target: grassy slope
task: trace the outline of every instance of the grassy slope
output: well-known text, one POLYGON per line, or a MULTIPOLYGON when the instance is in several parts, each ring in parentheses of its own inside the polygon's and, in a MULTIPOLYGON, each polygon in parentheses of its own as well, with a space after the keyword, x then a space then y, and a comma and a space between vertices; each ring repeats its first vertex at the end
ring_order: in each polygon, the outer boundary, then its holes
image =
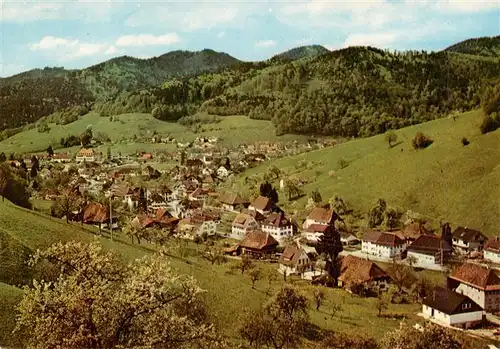
MULTIPOLYGON (((310 177, 314 180, 304 188, 308 194, 317 187, 325 201, 335 193, 342 196, 355 207, 366 212, 378 198, 385 198, 389 205, 411 209, 435 219, 446 219, 453 223, 481 229, 490 236, 500 234, 500 205, 500 131, 481 136, 478 126, 481 121, 481 115, 479 111, 461 114, 456 121, 449 119, 442 119, 410 127, 396 131, 400 144, 390 149, 384 139, 384 135, 355 140, 330 148, 323 149, 309 153, 277 160, 271 164, 266 164, 248 171, 241 176, 241 186, 244 177, 264 171, 266 167, 272 165, 289 172, 310 177), (417 131, 421 131, 436 141, 425 150, 414 151, 410 141, 417 131), (303 171, 294 169, 295 164, 304 159, 317 164, 312 169, 303 171), (350 163, 347 168, 339 169, 337 162, 341 157, 350 163), (461 145, 461 138, 466 136, 471 143, 466 148, 461 145), (335 176, 329 176, 329 171, 335 171, 335 176)), ((302 204, 308 199, 303 197, 302 204)), ((285 195, 280 196, 285 201, 285 195)))
MULTIPOLYGON (((210 312, 216 318, 216 322, 226 335, 236 337, 243 309, 256 308, 267 300, 265 291, 269 286, 266 279, 257 282, 256 289, 252 290, 249 276, 237 274, 227 275, 228 265, 212 266, 207 262, 196 257, 192 256, 185 258, 174 257, 171 264, 182 273, 193 275, 207 292, 206 297, 210 312)), ((95 235, 78 225, 68 225, 61 221, 30 211, 24 210, 6 202, 0 202, 0 224, 2 231, 13 239, 32 250, 45 247, 55 242, 72 240, 91 241, 95 235)), ((362 328, 367 334, 380 338, 385 331, 396 328, 399 324, 398 320, 377 318, 374 304, 375 300, 353 297, 342 291, 327 289, 327 299, 319 312, 311 310, 312 322, 324 328, 355 332, 362 328), (341 302, 343 298, 345 304, 342 311, 333 318, 329 315, 332 304, 341 302)), ((0 345, 16 345, 16 339, 10 335, 14 325, 13 305, 19 300, 21 290, 0 283, 0 345)), ((98 238, 103 245, 118 252, 127 260, 136 259, 153 250, 152 246, 132 246, 127 238, 117 235, 112 243, 106 236, 98 238)), ((417 319, 415 313, 420 309, 418 305, 390 306, 389 313, 406 314, 412 323, 417 319)), ((312 299, 312 288, 300 280, 299 283, 312 299)), ((261 267, 269 273, 277 265, 262 265, 261 267)), ((11 266, 9 270, 1 272, 17 273, 16 266, 11 266)), ((273 283, 273 288, 278 288, 282 283, 281 279, 273 283)))
MULTIPOLYGON (((244 116, 231 116, 223 117, 221 123, 202 125, 203 132, 196 134, 180 124, 161 121, 148 114, 125 114, 113 117, 116 121, 111 122, 108 117, 102 117, 94 113, 90 113, 78 120, 67 125, 60 125, 50 124, 50 133, 40 133, 35 129, 22 132, 0 142, 0 150, 6 153, 17 152, 44 151, 50 143, 58 146, 60 138, 73 134, 81 134, 88 125, 92 125, 93 132, 105 132, 113 142, 118 142, 124 138, 128 139, 135 134, 139 136, 141 132, 145 133, 154 131, 165 136, 169 133, 179 141, 192 141, 199 135, 220 137, 223 144, 232 145, 239 143, 266 140, 284 140, 305 139, 305 136, 284 135, 279 137, 275 135, 275 129, 271 122, 266 120, 254 120, 244 116)), ((131 154, 139 149, 148 150, 160 149, 173 150, 173 146, 164 144, 118 143, 113 146, 113 150, 131 154)))

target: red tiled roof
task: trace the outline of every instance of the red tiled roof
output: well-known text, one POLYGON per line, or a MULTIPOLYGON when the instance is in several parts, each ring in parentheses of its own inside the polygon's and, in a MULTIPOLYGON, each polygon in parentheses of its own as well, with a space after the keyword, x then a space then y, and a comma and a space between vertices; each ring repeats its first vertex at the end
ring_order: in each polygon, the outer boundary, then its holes
POLYGON ((490 238, 486 243, 484 247, 484 250, 493 252, 500 253, 500 239, 497 237, 493 238, 490 238))
POLYGON ((311 212, 307 218, 308 219, 323 223, 324 224, 330 224, 334 222, 334 221, 338 219, 338 216, 334 210, 321 207, 315 207, 311 212))
POLYGON ((107 207, 101 204, 97 203, 90 203, 84 208, 83 215, 83 223, 104 223, 109 221, 109 212, 107 207))
POLYGON ((306 252, 302 249, 299 249, 297 246, 293 245, 289 245, 287 246, 286 246, 279 260, 280 265, 281 264, 288 265, 296 265, 298 262, 301 255, 306 252))
POLYGON ((263 224, 265 225, 269 225, 277 228, 290 226, 291 224, 288 219, 286 219, 284 215, 281 211, 280 213, 273 213, 268 216, 263 224))
POLYGON ((279 244, 270 234, 259 231, 253 231, 246 234, 245 238, 241 241, 239 245, 244 248, 256 250, 272 249, 279 245, 279 244))
POLYGON ((304 230, 308 232, 320 233, 324 233, 329 227, 328 225, 318 224, 311 224, 304 230))
POLYGON ((390 246, 394 246, 403 245, 405 242, 403 238, 399 235, 394 233, 387 232, 373 231, 369 231, 364 234, 363 241, 365 241, 380 245, 390 246))
POLYGON ((251 205, 252 206, 256 209, 258 210, 267 211, 271 210, 271 209, 273 205, 272 201, 268 198, 263 196, 260 196, 256 198, 251 205))
POLYGON ((438 237, 426 235, 422 235, 413 242, 407 247, 408 251, 411 251, 427 253, 436 253, 442 250, 445 252, 451 252, 452 248, 447 241, 445 241, 438 237))
POLYGON ((374 262, 350 255, 342 257, 340 274, 339 280, 347 284, 358 284, 381 279, 389 278, 389 275, 376 264, 374 262))
POLYGON ((248 201, 237 194, 233 193, 225 193, 220 196, 220 197, 219 201, 224 204, 231 205, 242 205, 250 203, 248 201))
POLYGON ((450 278, 470 285, 483 290, 500 290, 500 279, 494 270, 487 268, 477 264, 467 263, 458 267, 452 274, 450 278))

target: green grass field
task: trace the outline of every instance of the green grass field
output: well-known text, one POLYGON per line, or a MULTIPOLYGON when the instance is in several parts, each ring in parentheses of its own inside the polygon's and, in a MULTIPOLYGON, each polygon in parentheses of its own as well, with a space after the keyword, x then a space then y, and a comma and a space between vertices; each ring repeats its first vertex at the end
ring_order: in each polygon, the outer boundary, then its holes
MULTIPOLYGON (((225 335, 237 339, 237 331, 245 310, 258 307, 268 299, 266 291, 270 285, 266 277, 256 283, 256 289, 252 289, 250 278, 237 272, 229 273, 230 262, 212 266, 209 262, 199 258, 194 251, 196 245, 192 244, 186 257, 172 257, 172 265, 181 273, 192 275, 198 280, 201 287, 207 290, 206 297, 209 310, 215 322, 225 335)), ((38 248, 45 248, 56 242, 75 240, 89 242, 96 238, 107 248, 118 252, 125 261, 130 261, 153 251, 155 246, 141 245, 132 245, 129 239, 116 233, 113 243, 106 232, 102 237, 96 237, 95 232, 78 224, 67 224, 63 221, 14 206, 7 202, 0 202, 0 233, 7 238, 8 248, 27 248, 32 251, 38 248)), ((312 322, 325 329, 340 330, 354 333, 363 327, 363 332, 379 338, 388 330, 396 328, 400 324, 398 320, 377 317, 373 299, 365 299, 350 295, 342 290, 334 289, 326 289, 327 299, 319 312, 312 309, 310 313, 312 322), (341 311, 332 318, 330 314, 332 303, 344 303, 341 311)), ((21 293, 18 288, 0 283, 0 345, 17 345, 19 338, 12 336, 11 332, 15 325, 14 305, 19 301, 21 293)), ((416 312, 420 309, 418 305, 390 306, 388 313, 407 316, 410 323, 417 321, 416 312)), ((26 268, 19 259, 0 267, 0 280, 8 280, 10 276, 20 273, 26 268)), ((312 287, 305 282, 295 280, 296 284, 307 293, 312 301, 312 287)), ((278 265, 260 264, 265 273, 273 272, 278 265)), ((279 277, 270 287, 278 289, 284 281, 279 277)), ((6 245, 0 244, 0 257, 2 250, 6 245)))
MULTIPOLYGON (((481 136, 478 127, 481 121, 481 111, 474 111, 460 115, 456 121, 445 118, 406 128, 397 130, 398 144, 390 149, 383 135, 362 139, 357 139, 336 146, 276 160, 248 170, 241 175, 234 185, 234 190, 240 190, 244 185, 244 177, 261 174, 273 165, 285 172, 285 176, 305 176, 311 181, 303 188, 306 195, 318 188, 324 201, 328 200, 334 194, 341 195, 356 209, 366 213, 378 198, 384 198, 389 205, 411 210, 425 215, 436 223, 441 219, 449 221, 453 224, 481 229, 489 236, 500 235, 500 130, 481 136), (433 139, 434 143, 426 149, 414 150, 411 145, 411 140, 419 130, 433 139), (306 161, 311 164, 310 168, 295 168, 300 161, 306 161), (350 164, 341 170, 338 162, 342 158, 350 164), (462 137, 466 137, 471 143, 465 147, 461 143, 462 137)), ((308 198, 304 197, 294 204, 287 202, 285 192, 280 195, 280 203, 286 208, 303 207, 308 198)))
POLYGON ((102 117, 95 113, 89 113, 78 120, 67 125, 61 125, 49 124, 50 132, 41 134, 36 128, 22 132, 0 142, 0 150, 8 154, 14 152, 23 152, 44 151, 50 144, 59 147, 60 138, 72 135, 80 135, 90 124, 94 133, 103 132, 109 136, 113 144, 112 151, 127 154, 134 153, 139 150, 150 151, 161 149, 172 151, 176 148, 174 144, 161 144, 137 143, 128 141, 134 134, 138 136, 151 134, 153 130, 163 136, 169 135, 181 142, 192 141, 198 136, 213 136, 221 138, 221 144, 228 146, 248 142, 262 141, 306 139, 306 137, 292 135, 276 136, 274 127, 270 121, 262 120, 254 120, 244 116, 232 116, 222 117, 220 122, 212 124, 205 124, 201 126, 201 132, 194 133, 186 127, 177 123, 165 122, 154 118, 149 114, 125 114, 113 117, 113 121, 108 117, 102 117))

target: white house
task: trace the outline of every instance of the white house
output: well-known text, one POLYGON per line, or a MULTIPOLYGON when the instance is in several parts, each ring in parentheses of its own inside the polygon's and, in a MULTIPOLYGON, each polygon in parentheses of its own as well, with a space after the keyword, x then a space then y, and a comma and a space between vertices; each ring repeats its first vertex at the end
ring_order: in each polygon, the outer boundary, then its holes
POLYGON ((335 211, 331 209, 319 207, 313 209, 304 222, 302 228, 305 230, 312 225, 322 225, 327 226, 333 224, 339 218, 335 211))
POLYGON ((486 243, 484 246, 484 250, 483 255, 484 259, 487 260, 492 261, 490 262, 500 263, 500 240, 499 236, 494 238, 490 238, 486 243))
POLYGON ((304 272, 310 269, 311 265, 311 261, 307 254, 304 250, 297 247, 293 245, 288 245, 284 250, 279 260, 279 267, 278 271, 282 274, 288 275, 295 274, 299 274, 304 272))
POLYGON ((407 258, 413 258, 416 265, 442 265, 446 259, 452 252, 452 248, 447 241, 442 240, 440 237, 427 235, 421 235, 407 247, 407 258))
POLYGON ((388 232, 370 231, 366 232, 362 240, 362 251, 366 254, 371 255, 382 258, 390 259, 394 257, 399 256, 404 250, 406 246, 406 243, 404 239, 398 235, 388 232))
POLYGON ((343 231, 340 232, 341 239, 341 243, 344 245, 353 245, 359 243, 359 239, 353 234, 349 232, 343 231))
POLYGON ((237 239, 243 239, 247 233, 258 229, 259 225, 255 218, 247 214, 241 213, 235 217, 232 224, 230 237, 237 239))
POLYGON ((230 172, 226 167, 222 166, 220 166, 217 170, 217 176, 220 178, 225 178, 229 176, 230 172))
POLYGON ((446 325, 467 329, 472 327, 482 322, 484 314, 484 310, 467 296, 454 292, 445 288, 437 287, 422 301, 422 312, 425 318, 431 319, 436 322, 446 325))
POLYGON ((479 251, 483 249, 483 246, 487 239, 487 237, 479 231, 465 227, 458 227, 452 232, 453 238, 453 247, 459 251, 464 252, 479 251))
POLYGON ((280 212, 281 213, 273 213, 268 216, 261 224, 261 229, 263 232, 271 234, 277 241, 281 243, 285 239, 294 235, 294 226, 289 220, 285 218, 284 214, 280 212))
POLYGON ((493 269, 478 264, 466 263, 456 268, 452 274, 447 279, 447 288, 459 293, 467 296, 471 299, 487 312, 500 312, 500 278, 493 269))

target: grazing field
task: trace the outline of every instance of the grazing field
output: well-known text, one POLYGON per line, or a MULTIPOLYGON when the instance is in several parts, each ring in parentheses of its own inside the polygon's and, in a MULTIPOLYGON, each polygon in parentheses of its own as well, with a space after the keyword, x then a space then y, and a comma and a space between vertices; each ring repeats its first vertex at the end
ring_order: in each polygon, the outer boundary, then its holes
POLYGON ((108 135, 112 142, 111 146, 113 152, 121 152, 125 154, 134 153, 139 150, 150 151, 160 149, 171 151, 175 149, 175 144, 156 144, 136 142, 131 140, 134 135, 140 138, 152 135, 154 131, 163 136, 170 135, 180 142, 193 141, 198 136, 214 136, 220 138, 222 144, 228 146, 248 142, 262 141, 306 139, 306 136, 298 136, 292 135, 276 136, 274 127, 270 121, 251 119, 245 116, 228 116, 220 118, 220 122, 209 124, 203 124, 197 133, 192 132, 189 128, 178 123, 160 121, 149 114, 143 114, 137 113, 114 116, 112 120, 108 117, 102 117, 95 113, 89 113, 73 123, 63 125, 49 124, 50 131, 45 133, 38 132, 37 128, 22 132, 0 142, 0 150, 6 154, 23 152, 44 151, 50 143, 53 147, 60 147, 60 138, 80 134, 90 125, 94 133, 102 132, 108 135))
MULTIPOLYGON (((66 242, 72 240, 89 242, 96 238, 107 248, 115 251, 121 255, 125 261, 131 261, 155 250, 154 246, 130 244, 129 239, 116 232, 113 243, 106 232, 99 238, 95 231, 76 224, 67 224, 61 220, 51 218, 39 213, 17 207, 7 202, 0 202, 0 233, 4 243, 0 244, 0 262, 4 267, 0 269, 0 293, 0 345, 16 345, 18 339, 10 334, 14 326, 13 305, 19 301, 20 289, 5 284, 14 279, 21 273, 28 277, 27 267, 22 265, 22 260, 9 253, 2 258, 2 253, 16 249, 27 249, 32 252, 38 248, 44 248, 58 241, 66 242)), ((244 312, 249 309, 254 309, 265 303, 268 298, 267 291, 269 287, 276 290, 284 283, 280 276, 270 286, 267 276, 256 283, 256 288, 252 290, 249 276, 238 272, 229 272, 231 260, 221 265, 213 265, 197 256, 196 249, 197 245, 191 243, 182 254, 173 248, 171 263, 180 273, 193 275, 207 292, 206 297, 209 310, 215 322, 224 334, 232 338, 237 338, 237 334, 244 312)), ((405 315, 410 323, 417 321, 416 313, 419 305, 390 306, 386 313, 399 315, 393 318, 378 318, 374 299, 365 299, 350 295, 342 290, 325 289, 327 297, 323 306, 317 311, 311 306, 310 316, 313 323, 325 329, 340 330, 354 333, 362 327, 366 334, 380 338, 384 332, 399 327, 398 316, 405 315), (332 317, 331 310, 333 304, 342 304, 342 309, 332 317)), ((296 283, 312 299, 312 287, 305 282, 289 278, 288 282, 296 283)), ((276 264, 263 264, 258 267, 263 269, 265 275, 275 272, 276 264)))
POLYGON ((409 209, 422 214, 438 225, 441 219, 455 224, 480 229, 489 236, 500 235, 500 130, 482 136, 479 130, 482 116, 480 110, 459 115, 456 120, 445 118, 402 129, 396 131, 398 142, 390 149, 384 135, 363 139, 357 139, 330 148, 326 148, 295 156, 282 158, 245 171, 233 185, 234 190, 243 190, 246 177, 263 174, 270 166, 277 166, 283 173, 281 177, 304 177, 310 181, 302 188, 306 196, 295 202, 288 202, 285 193, 281 191, 280 202, 286 209, 303 208, 308 196, 314 189, 318 189, 324 201, 337 194, 343 197, 354 208, 366 213, 373 206, 378 198, 384 198, 389 206, 399 207, 405 211, 409 209), (435 142, 426 149, 414 150, 410 141, 419 131, 432 138, 435 142), (348 166, 342 169, 338 162, 343 158, 348 166), (461 141, 464 136, 471 143, 464 147, 461 141), (300 162, 309 164, 301 166, 300 162))

